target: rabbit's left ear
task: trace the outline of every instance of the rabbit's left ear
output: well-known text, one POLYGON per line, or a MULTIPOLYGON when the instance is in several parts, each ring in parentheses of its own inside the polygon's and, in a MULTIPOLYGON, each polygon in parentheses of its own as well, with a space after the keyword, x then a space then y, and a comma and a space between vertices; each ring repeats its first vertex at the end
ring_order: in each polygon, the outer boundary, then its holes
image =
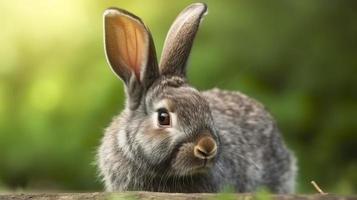
POLYGON ((192 46, 195 36, 198 30, 199 25, 204 15, 207 11, 207 6, 203 3, 194 3, 185 8, 177 17, 171 27, 167 35, 164 45, 160 62, 160 73, 163 75, 174 75, 184 77, 186 76, 186 65, 192 46))

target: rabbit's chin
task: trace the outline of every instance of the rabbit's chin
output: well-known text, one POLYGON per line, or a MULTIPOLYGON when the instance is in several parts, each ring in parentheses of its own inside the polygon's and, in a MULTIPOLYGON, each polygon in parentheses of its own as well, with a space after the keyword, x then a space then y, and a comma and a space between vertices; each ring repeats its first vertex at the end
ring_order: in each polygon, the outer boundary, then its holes
POLYGON ((206 160, 200 159, 194 156, 193 150, 194 148, 194 144, 192 143, 187 143, 182 145, 176 155, 175 159, 172 160, 171 166, 175 174, 181 176, 204 174, 208 173, 212 168, 214 164, 215 160, 215 159, 210 160, 206 160))

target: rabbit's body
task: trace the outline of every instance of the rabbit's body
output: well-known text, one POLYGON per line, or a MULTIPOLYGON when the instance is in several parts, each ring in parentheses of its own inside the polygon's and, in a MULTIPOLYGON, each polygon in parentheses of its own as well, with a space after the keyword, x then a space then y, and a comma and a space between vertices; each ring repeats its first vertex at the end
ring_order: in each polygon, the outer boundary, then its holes
POLYGON ((295 177, 295 159, 284 145, 274 120, 260 103, 238 92, 229 92, 216 89, 200 92, 188 84, 186 78, 186 63, 199 23, 207 9, 205 5, 197 3, 187 7, 175 21, 168 33, 160 63, 157 64, 154 46, 149 32, 138 17, 119 9, 108 9, 105 14, 105 42, 108 60, 113 70, 125 82, 127 99, 125 108, 119 116, 115 118, 107 129, 98 152, 98 166, 108 191, 138 190, 168 192, 219 192, 226 186, 233 186, 236 192, 251 192, 260 187, 266 187, 277 193, 286 193, 293 192, 295 177))
POLYGON ((294 190, 296 166, 295 159, 286 148, 281 139, 281 137, 274 120, 261 104, 255 100, 241 93, 214 89, 202 93, 209 103, 216 126, 218 130, 221 141, 222 150, 220 163, 222 172, 224 171, 222 185, 229 184, 233 185, 236 191, 243 192, 253 191, 259 187, 268 187, 271 191, 279 193, 290 193, 294 190))

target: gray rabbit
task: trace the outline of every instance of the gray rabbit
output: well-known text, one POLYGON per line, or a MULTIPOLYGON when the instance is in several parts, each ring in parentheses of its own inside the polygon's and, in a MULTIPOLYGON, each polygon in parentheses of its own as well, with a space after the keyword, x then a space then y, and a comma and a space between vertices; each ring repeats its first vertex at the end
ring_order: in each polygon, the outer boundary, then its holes
POLYGON ((201 92, 188 84, 186 74, 186 65, 194 39, 200 23, 207 10, 207 6, 202 3, 195 3, 184 9, 175 20, 168 33, 159 65, 157 61, 154 44, 149 30, 138 17, 122 9, 112 8, 107 9, 104 14, 104 27, 106 56, 112 70, 125 83, 126 97, 125 109, 115 118, 107 129, 98 152, 98 166, 107 191, 117 191, 140 190, 146 191, 195 193, 202 192, 219 192, 226 186, 231 186, 238 192, 251 192, 260 187, 265 187, 276 193, 290 193, 294 191, 296 168, 296 159, 284 144, 274 119, 259 102, 241 93, 224 91, 217 89, 201 92))

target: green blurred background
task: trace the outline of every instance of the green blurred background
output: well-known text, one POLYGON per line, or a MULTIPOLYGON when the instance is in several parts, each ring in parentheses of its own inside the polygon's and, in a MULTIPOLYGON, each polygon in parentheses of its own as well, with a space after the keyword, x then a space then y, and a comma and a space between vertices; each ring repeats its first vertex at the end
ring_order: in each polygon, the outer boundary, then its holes
MULTIPOLYGON (((25 0, 1 0, 0 5, 0 191, 102 191, 103 187, 97 177, 94 163, 96 151, 104 129, 123 106, 123 85, 110 71, 103 52, 102 23, 102 12, 107 7, 114 6, 124 8, 140 16, 151 29, 160 56, 164 39, 171 23, 179 12, 192 1, 142 0, 39 0, 35 1, 25 0)), ((217 86, 223 89, 239 90, 264 103, 276 118, 288 144, 295 152, 299 160, 298 192, 306 193, 315 192, 309 181, 314 180, 326 191, 346 194, 357 193, 357 82, 357 1, 351 0, 274 0, 270 1, 226 0, 208 0, 209 12, 201 27, 194 45, 189 65, 189 77, 192 84, 202 90, 217 86)))

